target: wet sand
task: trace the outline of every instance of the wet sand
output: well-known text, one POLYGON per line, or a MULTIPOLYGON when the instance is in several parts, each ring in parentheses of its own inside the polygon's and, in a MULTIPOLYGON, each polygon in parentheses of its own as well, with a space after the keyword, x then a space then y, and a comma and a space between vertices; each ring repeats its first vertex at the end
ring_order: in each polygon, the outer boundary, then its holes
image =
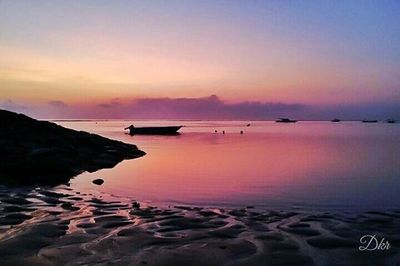
POLYGON ((224 208, 185 206, 156 206, 140 203, 132 199, 123 199, 104 194, 85 194, 65 186, 53 190, 38 189, 31 190, 0 188, 0 243, 1 265, 67 265, 90 264, 145 265, 397 265, 400 261, 399 249, 400 239, 400 210, 356 213, 348 212, 323 212, 266 210, 251 206, 239 208, 224 208), (358 250, 360 236, 374 234, 391 242, 391 249, 384 251, 380 250, 363 252, 358 250))

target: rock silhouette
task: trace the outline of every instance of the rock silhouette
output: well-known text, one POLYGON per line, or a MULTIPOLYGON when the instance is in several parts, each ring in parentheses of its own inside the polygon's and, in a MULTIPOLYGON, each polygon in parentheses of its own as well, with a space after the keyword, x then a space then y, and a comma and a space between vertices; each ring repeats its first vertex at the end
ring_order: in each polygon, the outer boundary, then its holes
POLYGON ((35 184, 44 185, 56 185, 68 182, 70 178, 79 174, 85 171, 93 172, 102 168, 111 168, 123 160, 136 158, 146 154, 134 145, 128 144, 118 141, 108 139, 88 132, 71 130, 47 121, 38 121, 22 114, 18 114, 4 110, 0 110, 0 123, 2 127, 0 131, 0 183, 4 183, 14 185, 31 185, 35 184))
POLYGON ((103 179, 96 179, 91 182, 97 185, 101 185, 105 182, 104 181, 103 179))

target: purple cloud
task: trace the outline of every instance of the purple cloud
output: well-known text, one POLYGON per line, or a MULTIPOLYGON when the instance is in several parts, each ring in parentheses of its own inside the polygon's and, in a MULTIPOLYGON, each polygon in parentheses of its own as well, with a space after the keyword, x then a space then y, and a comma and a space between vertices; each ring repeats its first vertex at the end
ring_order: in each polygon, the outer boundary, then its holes
POLYGON ((279 116, 301 110, 306 106, 299 104, 269 103, 270 102, 251 102, 227 103, 219 99, 215 94, 211 96, 200 98, 148 98, 136 99, 133 103, 129 112, 132 116, 146 118, 161 118, 202 119, 264 119, 279 116))
POLYGON ((49 101, 48 104, 53 107, 60 108, 68 108, 68 106, 65 102, 58 100, 52 100, 54 101, 49 101))
POLYGON ((121 104, 119 98, 115 98, 113 99, 112 99, 110 103, 102 103, 97 105, 98 107, 105 108, 115 108, 120 106, 121 104))
POLYGON ((68 105, 61 101, 51 101, 41 105, 29 106, 9 100, 0 101, 0 108, 12 111, 26 113, 35 117, 42 118, 110 118, 153 119, 229 119, 256 120, 275 119, 281 117, 288 117, 303 120, 329 120, 336 117, 345 120, 375 119, 382 120, 389 118, 400 119, 400 102, 396 101, 389 103, 373 103, 330 105, 305 105, 297 103, 293 104, 274 102, 264 102, 256 101, 232 103, 225 102, 215 95, 208 96, 210 97, 190 98, 142 98, 127 100, 115 98, 110 101, 95 105, 86 105, 72 104, 68 105))

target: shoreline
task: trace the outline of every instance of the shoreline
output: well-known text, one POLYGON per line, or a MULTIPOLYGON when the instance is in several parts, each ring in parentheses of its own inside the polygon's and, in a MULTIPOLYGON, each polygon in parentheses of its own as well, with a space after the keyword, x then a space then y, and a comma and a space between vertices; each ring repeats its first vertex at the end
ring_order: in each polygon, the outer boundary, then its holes
POLYGON ((139 201, 128 196, 117 196, 95 190, 80 190, 68 184, 51 187, 50 183, 60 184, 59 176, 64 174, 65 182, 82 171, 95 171, 102 168, 111 168, 124 159, 135 158, 145 155, 136 146, 85 132, 67 129, 52 123, 36 121, 25 116, 11 113, 17 124, 8 128, 2 140, 7 148, 18 156, 5 161, 0 176, 18 177, 26 187, 14 187, 0 186, 0 254, 5 265, 73 265, 80 264, 183 265, 368 265, 393 265, 400 260, 400 206, 384 210, 367 209, 358 212, 348 208, 331 208, 319 209, 317 204, 307 206, 286 204, 292 208, 277 205, 263 206, 242 206, 238 204, 183 204, 175 202, 151 202, 139 201), (361 237, 371 235, 390 242, 390 250, 359 251, 361 237), (34 125, 37 135, 15 134, 26 127, 25 121, 29 125, 34 125), (28 184, 38 184, 44 171, 47 186, 35 187, 28 184), (24 156, 28 156, 31 164, 20 166, 24 156), (21 147, 11 145, 15 139, 22 142, 21 147))
POLYGON ((0 189, 0 251, 3 261, 7 264, 18 264, 27 263, 31 265, 95 263, 107 263, 143 265, 226 265, 322 265, 346 262, 350 265, 385 265, 400 259, 399 252, 400 236, 398 230, 400 223, 400 210, 381 212, 374 211, 358 213, 345 212, 341 213, 310 211, 299 212, 252 208, 213 208, 175 205, 168 208, 144 204, 129 198, 122 199, 105 193, 89 194, 73 190, 67 186, 62 186, 56 189, 37 188, 32 190, 15 190, 4 187, 0 189), (358 250, 360 237, 367 234, 376 234, 387 239, 391 244, 391 250, 363 252, 358 250))
POLYGON ((56 185, 66 183, 73 177, 86 171, 91 172, 106 168, 112 168, 123 160, 137 158, 147 154, 140 150, 136 146, 83 131, 78 131, 45 121, 39 121, 24 115, 0 109, 0 124, 6 125, 0 132, 0 170, 0 183, 17 186, 34 184, 47 185, 56 185))

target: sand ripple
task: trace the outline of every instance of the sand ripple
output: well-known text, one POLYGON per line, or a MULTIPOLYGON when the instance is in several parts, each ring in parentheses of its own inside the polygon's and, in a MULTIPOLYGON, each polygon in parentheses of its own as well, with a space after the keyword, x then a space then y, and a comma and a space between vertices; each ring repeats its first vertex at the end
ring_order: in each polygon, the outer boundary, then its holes
POLYGON ((128 199, 122 199, 102 194, 87 194, 76 192, 64 186, 55 190, 47 190, 39 189, 14 191, 2 188, 0 192, 0 251, 2 265, 24 264, 31 265, 74 265, 79 264, 162 265, 393 265, 399 261, 400 227, 400 211, 377 212, 373 211, 358 214, 344 213, 318 213, 266 210, 250 207, 231 209, 185 206, 161 207, 151 206, 128 199), (360 236, 372 233, 384 237, 391 242, 392 248, 386 251, 362 252, 358 250, 360 236))

